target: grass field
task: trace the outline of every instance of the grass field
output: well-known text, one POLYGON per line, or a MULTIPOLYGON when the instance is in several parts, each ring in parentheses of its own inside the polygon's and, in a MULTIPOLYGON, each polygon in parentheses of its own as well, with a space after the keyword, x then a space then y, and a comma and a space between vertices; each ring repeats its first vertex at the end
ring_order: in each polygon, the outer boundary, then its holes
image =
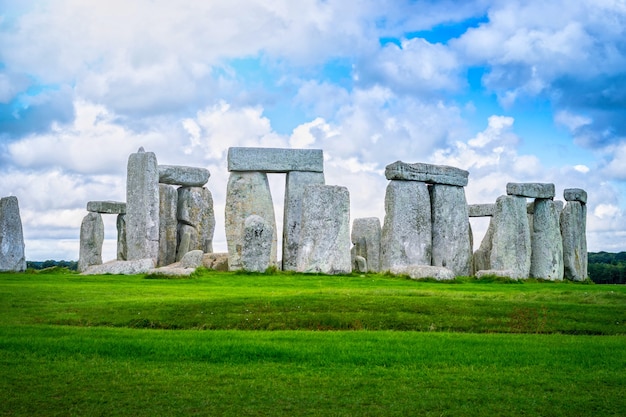
POLYGON ((466 279, 451 283, 418 282, 384 275, 324 276, 288 274, 263 275, 202 272, 189 279, 148 279, 143 276, 82 276, 54 271, 32 274, 0 274, 0 415, 140 415, 334 415, 338 416, 397 415, 469 415, 626 416, 626 287, 562 283, 518 283, 482 282, 466 279))

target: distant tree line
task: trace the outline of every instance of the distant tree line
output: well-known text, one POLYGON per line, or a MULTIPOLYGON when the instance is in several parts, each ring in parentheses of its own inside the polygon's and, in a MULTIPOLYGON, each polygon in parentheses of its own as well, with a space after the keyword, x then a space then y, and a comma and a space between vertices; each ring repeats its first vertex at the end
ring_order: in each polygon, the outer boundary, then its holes
POLYGON ((51 260, 44 261, 27 261, 27 268, 31 269, 38 270, 54 267, 59 267, 66 268, 70 270, 77 270, 78 262, 76 261, 67 261, 63 260, 59 261, 51 260))
POLYGON ((590 279, 594 282, 600 284, 626 284, 626 252, 613 253, 601 252, 590 252, 588 255, 588 274, 590 279))

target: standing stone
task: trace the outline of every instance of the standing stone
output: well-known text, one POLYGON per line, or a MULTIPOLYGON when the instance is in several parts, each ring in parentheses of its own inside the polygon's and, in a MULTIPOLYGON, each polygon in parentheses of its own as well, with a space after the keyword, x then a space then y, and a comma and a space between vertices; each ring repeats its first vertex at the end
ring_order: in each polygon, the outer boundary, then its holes
POLYGON ((177 237, 177 228, 178 224, 177 215, 178 193, 176 188, 170 185, 160 183, 159 186, 159 254, 157 266, 164 266, 172 264, 176 261, 177 237))
POLYGON ((117 260, 127 260, 127 248, 126 225, 126 214, 118 214, 116 221, 117 233, 117 260))
POLYGON ((568 200, 561 214, 560 222, 563 246, 564 277, 571 280, 578 281, 583 281, 587 279, 588 259, 586 237, 586 204, 580 201, 568 200))
POLYGON ((179 223, 177 228, 178 240, 178 246, 177 250, 176 261, 181 261, 185 254, 193 250, 191 243, 192 241, 197 242, 197 232, 195 228, 183 223, 179 223))
POLYGON ((306 187, 302 208, 301 238, 297 261, 297 272, 319 272, 329 274, 351 273, 350 238, 350 210, 349 193, 346 187, 322 185, 312 185, 306 187))
POLYGON ((128 260, 132 260, 152 258, 156 261, 159 253, 159 190, 158 181, 159 177, 157 159, 153 152, 145 152, 141 147, 138 152, 129 156, 127 172, 127 214, 126 218, 127 234, 128 260))
POLYGON ((355 257, 364 257, 366 261, 367 271, 360 270, 359 272, 379 272, 381 269, 381 237, 382 233, 380 220, 374 216, 369 218, 360 218, 354 219, 352 227, 351 238, 355 251, 355 257))
POLYGON ((78 272, 84 272, 89 266, 102 264, 102 247, 104 239, 104 224, 100 213, 90 212, 82 219, 80 234, 80 242, 78 268, 78 272))
POLYGON ((18 199, 14 196, 0 198, 0 271, 11 271, 20 272, 26 270, 26 263, 24 250, 25 248, 22 225, 19 210, 18 199))
POLYGON ((254 214, 261 217, 272 226, 273 231, 272 247, 270 261, 271 266, 276 265, 277 252, 275 215, 268 181, 267 174, 259 172, 231 172, 228 182, 225 209, 225 228, 229 257, 229 270, 238 270, 242 268, 241 259, 243 244, 244 225, 245 219, 254 214))
POLYGON ((302 203, 304 196, 305 187, 309 185, 324 185, 324 173, 292 171, 286 174, 286 181, 284 205, 283 232, 282 261, 282 269, 286 271, 295 271, 296 269, 301 227, 302 211, 302 203))
POLYGON ((270 265, 272 246, 275 233, 271 224, 261 217, 257 215, 252 215, 245 219, 244 228, 241 261, 242 269, 247 271, 256 272, 265 272, 270 265))
POLYGON ((400 267, 412 265, 431 265, 432 253, 432 229, 430 197, 427 185, 421 182, 393 180, 387 185, 385 200, 385 216, 383 228, 381 245, 382 251, 382 271, 387 271, 394 267, 400 267))
POLYGON ((469 276, 471 272, 472 249, 470 238, 468 208, 464 188, 455 186, 435 184, 430 187, 430 193, 432 212, 432 266, 445 267, 453 271, 456 276, 469 276))
POLYGON ((210 191, 203 187, 180 187, 178 193, 177 216, 180 230, 182 225, 191 226, 196 232, 191 234, 189 250, 201 250, 205 253, 210 253, 214 251, 212 245, 215 226, 215 218, 212 195, 210 191))
POLYGON ((533 216, 533 220, 532 224, 533 230, 531 242, 532 248, 530 277, 552 280, 562 280, 564 271, 563 262, 563 247, 560 226, 559 215, 555 202, 550 199, 537 199, 534 204, 533 216))
POLYGON ((495 227, 493 217, 491 217, 487 230, 478 250, 476 250, 473 256, 473 267, 474 273, 481 270, 491 270, 491 259, 492 241, 495 227))
POLYGON ((508 196, 500 196, 496 202, 496 209, 494 217, 494 231, 493 235, 490 261, 492 270, 511 271, 514 278, 519 279, 528 278, 530 270, 531 252, 531 240, 527 214, 526 201, 524 197, 508 196))

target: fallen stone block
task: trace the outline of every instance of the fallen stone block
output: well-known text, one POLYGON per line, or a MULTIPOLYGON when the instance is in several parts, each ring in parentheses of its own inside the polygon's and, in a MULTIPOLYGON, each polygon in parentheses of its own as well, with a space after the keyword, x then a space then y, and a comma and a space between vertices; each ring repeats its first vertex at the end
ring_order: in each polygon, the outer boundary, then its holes
POLYGON ((155 268, 156 264, 153 258, 149 258, 145 259, 141 259, 126 261, 113 260, 102 264, 88 267, 81 275, 101 275, 105 274, 122 275, 144 274, 155 268))
POLYGON ((210 176, 210 173, 208 169, 202 168, 182 166, 164 165, 158 165, 159 183, 165 184, 176 185, 191 187, 202 187, 207 183, 210 176))
POLYGON ((531 198, 538 198, 547 199, 554 198, 555 194, 555 186, 551 183, 508 183, 506 187, 507 195, 531 198))
POLYGON ((323 172, 323 152, 319 149, 294 149, 272 148, 232 147, 228 151, 228 171, 251 171, 269 173, 285 173, 294 171, 323 172))
POLYGON ((569 189, 565 189, 564 192, 564 199, 567 201, 577 201, 582 203, 585 204, 587 203, 587 193, 585 190, 576 188, 573 188, 569 189))
POLYGON ((409 265, 407 266, 399 266, 391 268, 389 272, 395 275, 406 275, 413 279, 433 278, 437 280, 451 280, 455 279, 455 275, 453 271, 445 267, 421 265, 409 265))
POLYGON ((468 182, 468 178, 469 172, 458 168, 448 166, 436 165, 421 163, 408 163, 397 161, 386 167, 385 175, 388 180, 397 180, 418 181, 433 184, 438 184, 460 186, 466 186, 468 182))
POLYGON ((202 260, 202 264, 205 268, 220 271, 228 271, 228 253, 204 253, 202 260))
POLYGON ((179 265, 183 268, 190 268, 195 269, 203 264, 203 258, 204 252, 201 250, 193 250, 186 253, 182 258, 179 265))
POLYGON ((91 201, 87 203, 87 211, 92 212, 106 214, 126 214, 126 202, 106 201, 91 201))
POLYGON ((476 278, 481 278, 487 276, 492 276, 501 277, 518 280, 519 278, 518 273, 510 270, 498 270, 492 269, 490 270, 480 270, 476 272, 476 278))

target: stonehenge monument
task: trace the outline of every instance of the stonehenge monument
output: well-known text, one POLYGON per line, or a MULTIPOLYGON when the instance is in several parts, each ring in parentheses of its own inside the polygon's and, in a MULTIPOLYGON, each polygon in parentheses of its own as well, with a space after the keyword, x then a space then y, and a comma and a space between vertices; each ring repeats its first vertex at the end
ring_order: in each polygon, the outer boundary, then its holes
POLYGON ((13 196, 0 198, 0 272, 10 271, 17 272, 21 272, 26 270, 25 247, 21 220, 18 201, 17 197, 13 196))
MULTIPOLYGON (((350 196, 347 187, 325 185, 323 151, 314 149, 236 148, 228 149, 228 180, 224 215, 228 254, 213 254, 215 219, 212 194, 205 186, 211 176, 207 169, 157 164, 156 154, 141 149, 128 157, 127 202, 90 201, 81 227, 79 270, 85 273, 166 273, 186 275, 197 265, 222 269, 264 272, 273 267, 289 271, 332 274, 382 272, 406 275, 414 279, 430 277, 441 280, 462 276, 500 275, 514 279, 587 280, 586 213, 587 194, 584 190, 572 188, 564 191, 565 204, 555 200, 555 185, 550 183, 507 183, 505 193, 492 204, 467 204, 464 187, 468 184, 468 172, 454 167, 396 161, 386 167, 385 215, 382 223, 375 217, 354 219, 350 230, 350 196), (267 174, 285 174, 285 188, 281 262, 277 254, 278 232, 267 174), (101 255, 104 232, 102 214, 117 214, 117 259, 103 264, 101 255), (478 249, 472 254, 473 240, 469 219, 475 217, 490 217, 489 227, 478 249)), ((19 222, 16 199, 2 199, 1 227, 19 222)), ((12 256, 21 259, 15 267, 25 269, 23 251, 12 256)), ((4 258, 0 258, 0 271, 7 267, 4 258)), ((18 238, 13 247, 21 247, 18 238)))

